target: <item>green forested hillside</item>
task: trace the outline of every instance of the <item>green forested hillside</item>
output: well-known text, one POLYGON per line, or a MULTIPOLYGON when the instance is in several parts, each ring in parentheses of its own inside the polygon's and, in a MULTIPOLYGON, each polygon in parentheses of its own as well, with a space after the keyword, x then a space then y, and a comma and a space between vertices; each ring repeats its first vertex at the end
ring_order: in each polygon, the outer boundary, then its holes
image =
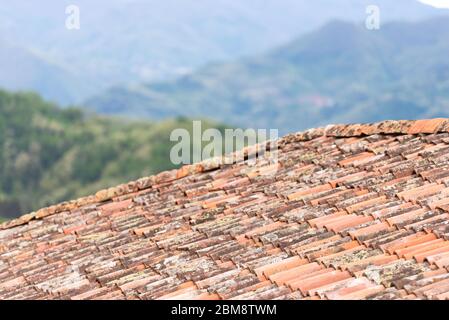
POLYGON ((246 127, 278 128, 282 133, 338 122, 369 122, 384 119, 401 119, 449 116, 449 17, 433 19, 418 23, 396 23, 382 24, 380 30, 372 31, 360 25, 338 21, 333 22, 280 48, 259 56, 245 58, 236 62, 211 65, 172 82, 152 83, 139 86, 114 88, 89 100, 86 104, 101 113, 116 114, 129 114, 161 119, 175 115, 203 115, 235 125, 246 127))
MULTIPOLYGON (((10 217, 54 203, 90 194, 104 187, 118 184, 175 166, 169 161, 169 153, 173 142, 169 142, 170 132, 175 128, 191 129, 192 121, 181 118, 159 122, 129 121, 83 114, 79 109, 62 109, 44 101, 37 95, 30 93, 10 93, 0 90, 0 216, 10 217)), ((203 123, 203 129, 209 125, 203 123)))

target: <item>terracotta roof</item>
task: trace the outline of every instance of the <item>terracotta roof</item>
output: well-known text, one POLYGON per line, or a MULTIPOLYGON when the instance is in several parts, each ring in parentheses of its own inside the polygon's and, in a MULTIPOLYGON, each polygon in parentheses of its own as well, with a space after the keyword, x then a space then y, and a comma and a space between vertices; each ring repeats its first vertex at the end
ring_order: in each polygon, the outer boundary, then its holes
MULTIPOLYGON (((367 125, 335 125, 286 136, 278 141, 278 164, 262 160, 253 168, 243 161, 229 165, 221 165, 213 159, 102 191, 93 196, 43 209, 2 225, 0 229, 0 299, 356 299, 448 299, 449 291, 449 120, 389 121, 367 125)), ((247 148, 241 153, 250 154, 255 149, 247 148)))

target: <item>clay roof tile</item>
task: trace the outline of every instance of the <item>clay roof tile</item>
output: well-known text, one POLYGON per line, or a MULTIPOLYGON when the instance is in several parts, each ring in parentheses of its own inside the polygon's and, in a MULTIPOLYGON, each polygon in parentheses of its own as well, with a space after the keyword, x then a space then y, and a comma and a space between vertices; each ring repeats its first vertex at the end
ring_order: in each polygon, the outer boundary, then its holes
MULTIPOLYGON (((279 148, 278 162, 274 163, 265 158, 252 166, 244 161, 224 163, 222 156, 99 191, 93 195, 44 208, 0 225, 0 299, 18 298, 61 299, 430 299, 449 299, 449 156, 449 119, 431 119, 410 121, 385 121, 369 124, 332 125, 286 136, 273 143, 279 148)), ((237 155, 254 154, 258 148, 267 149, 268 144, 238 150, 237 155)), ((229 154, 226 159, 236 158, 229 154)))

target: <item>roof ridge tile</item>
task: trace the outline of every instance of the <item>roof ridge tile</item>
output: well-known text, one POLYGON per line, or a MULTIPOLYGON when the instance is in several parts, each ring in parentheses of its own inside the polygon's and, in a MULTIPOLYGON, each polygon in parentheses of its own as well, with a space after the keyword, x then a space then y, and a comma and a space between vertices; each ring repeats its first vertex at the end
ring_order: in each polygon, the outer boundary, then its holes
POLYGON ((23 215, 16 219, 0 224, 0 230, 8 229, 17 226, 25 224, 34 219, 40 219, 53 214, 72 210, 97 203, 100 203, 112 200, 117 197, 129 194, 141 190, 148 189, 159 183, 173 181, 179 179, 198 173, 219 169, 222 165, 224 160, 230 159, 242 159, 249 154, 261 148, 267 149, 274 142, 280 146, 288 144, 295 141, 307 141, 322 137, 333 137, 338 138, 363 136, 381 134, 401 134, 405 135, 414 134, 432 134, 444 132, 449 132, 449 119, 445 118, 437 118, 433 119, 413 120, 387 120, 375 123, 363 124, 333 124, 300 132, 287 135, 275 141, 270 140, 260 143, 255 146, 250 146, 227 155, 204 160, 198 163, 185 165, 180 168, 161 172, 155 175, 141 178, 140 179, 98 191, 95 195, 92 195, 54 205, 23 215))

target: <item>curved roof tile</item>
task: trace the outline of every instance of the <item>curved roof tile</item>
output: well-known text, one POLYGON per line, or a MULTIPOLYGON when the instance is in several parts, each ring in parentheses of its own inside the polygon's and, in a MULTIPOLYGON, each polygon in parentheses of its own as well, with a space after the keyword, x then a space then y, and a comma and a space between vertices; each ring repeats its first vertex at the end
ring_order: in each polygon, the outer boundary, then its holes
MULTIPOLYGON (((242 157, 236 162, 224 165, 219 157, 97 192, 91 196, 41 209, 0 225, 0 299, 305 299, 449 299, 449 155, 449 119, 432 119, 411 121, 387 121, 371 124, 333 125, 290 135, 257 146, 266 150, 275 145, 278 151, 276 162, 267 153, 252 165, 242 157)), ((248 156, 257 151, 255 146, 237 152, 238 156, 248 156)))

